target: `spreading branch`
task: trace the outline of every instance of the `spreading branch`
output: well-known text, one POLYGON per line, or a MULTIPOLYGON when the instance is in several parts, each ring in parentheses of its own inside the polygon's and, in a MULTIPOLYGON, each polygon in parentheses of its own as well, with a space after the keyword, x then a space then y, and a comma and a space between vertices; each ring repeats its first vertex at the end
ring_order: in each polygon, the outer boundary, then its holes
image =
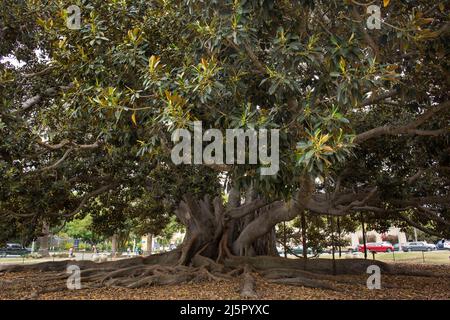
POLYGON ((370 139, 376 138, 385 135, 400 135, 404 134, 415 135, 438 136, 449 132, 449 127, 443 129, 435 130, 419 130, 418 127, 426 122, 430 119, 436 114, 448 109, 450 106, 450 100, 440 104, 439 106, 431 108, 412 122, 406 125, 402 126, 388 125, 375 128, 362 133, 357 135, 354 140, 354 143, 360 144, 370 139))
POLYGON ((72 141, 68 140, 64 140, 58 144, 52 145, 41 141, 37 141, 38 144, 46 149, 54 151, 59 150, 67 146, 70 146, 70 148, 66 150, 63 156, 53 164, 49 166, 43 168, 37 171, 32 172, 43 172, 55 169, 59 167, 68 157, 73 151, 82 150, 92 150, 96 149, 100 147, 100 142, 98 141, 92 144, 78 144, 72 141))
POLYGON ((399 91, 395 89, 384 93, 377 95, 372 96, 366 99, 358 106, 363 107, 370 105, 372 105, 393 97, 397 95, 398 95, 399 91))
POLYGON ((38 172, 43 172, 55 169, 57 168, 66 160, 70 153, 74 151, 74 150, 75 149, 71 148, 67 150, 66 151, 62 157, 53 164, 49 166, 43 168, 37 171, 38 172))
POLYGON ((12 112, 12 114, 17 115, 21 114, 29 110, 33 107, 41 102, 44 98, 56 96, 60 91, 66 91, 73 87, 70 85, 68 86, 52 87, 47 89, 42 93, 34 96, 30 98, 23 102, 20 108, 12 112))
POLYGON ((76 209, 71 212, 67 214, 62 215, 67 218, 72 217, 79 213, 84 207, 90 199, 106 192, 118 186, 119 185, 118 181, 110 184, 101 187, 83 196, 82 200, 76 208, 76 209))
POLYGON ((59 143, 54 145, 41 141, 38 140, 37 143, 41 146, 49 150, 56 151, 54 150, 59 150, 67 146, 69 146, 73 149, 82 150, 91 150, 96 149, 100 147, 101 143, 100 141, 96 141, 95 143, 89 144, 78 144, 72 141, 65 139, 59 143))
POLYGON ((26 74, 22 75, 23 78, 28 79, 38 77, 44 75, 48 73, 56 68, 56 66, 52 65, 49 66, 40 71, 28 74, 26 74))

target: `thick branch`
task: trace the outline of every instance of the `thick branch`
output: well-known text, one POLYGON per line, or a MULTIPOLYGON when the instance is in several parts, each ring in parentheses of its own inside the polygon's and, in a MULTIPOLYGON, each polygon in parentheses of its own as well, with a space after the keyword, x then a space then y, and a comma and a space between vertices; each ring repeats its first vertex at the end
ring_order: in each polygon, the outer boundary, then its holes
POLYGON ((54 169, 58 167, 66 160, 69 155, 74 149, 72 148, 68 149, 68 151, 67 149, 62 158, 61 158, 53 164, 49 166, 43 168, 39 170, 38 171, 38 172, 42 172, 47 171, 54 169))
POLYGON ((241 218, 255 211, 256 210, 261 208, 267 204, 265 200, 261 199, 256 200, 249 203, 236 208, 233 208, 226 211, 225 215, 225 219, 236 219, 241 218))
POLYGON ((72 86, 70 85, 68 86, 61 86, 57 88, 55 87, 49 88, 45 90, 42 94, 38 94, 28 99, 24 102, 22 103, 21 108, 11 113, 15 114, 20 114, 27 111, 28 110, 38 104, 44 99, 42 98, 54 96, 59 92, 57 91, 65 91, 69 90, 72 86))
POLYGON ((78 144, 72 141, 65 139, 58 144, 52 145, 41 141, 37 141, 38 144, 43 147, 50 150, 58 150, 63 148, 68 145, 69 145, 74 149, 79 149, 88 150, 95 149, 99 147, 101 143, 98 141, 92 144, 78 144))
POLYGON ((412 226, 428 234, 440 237, 443 235, 439 233, 429 229, 425 227, 420 224, 413 221, 407 217, 403 214, 399 214, 399 217, 407 223, 412 226))
POLYGON ((300 188, 293 199, 289 201, 278 201, 268 206, 267 210, 263 209, 256 219, 255 219, 248 224, 233 244, 233 250, 235 254, 242 255, 250 245, 260 237, 270 232, 273 227, 278 223, 291 220, 296 217, 300 211, 305 209, 305 205, 311 197, 314 186, 313 182, 308 176, 302 176, 301 179, 300 188))
MULTIPOLYGON (((263 64, 258 58, 252 49, 248 44, 245 44, 244 47, 246 53, 256 67, 256 71, 261 74, 265 74, 268 72, 267 71, 263 64)), ((237 51, 240 52, 242 51, 240 47, 237 45, 231 40, 227 38, 227 43, 233 48, 237 51)))
POLYGON ((89 193, 84 196, 83 197, 77 208, 70 213, 64 215, 64 217, 70 217, 74 216, 79 213, 90 199, 106 192, 118 186, 120 184, 116 182, 99 188, 89 193))
POLYGON ((23 78, 28 79, 41 76, 46 74, 55 69, 57 67, 53 65, 52 65, 50 66, 49 66, 40 71, 34 73, 26 74, 22 75, 23 78))
POLYGON ((398 94, 398 90, 395 90, 395 89, 376 96, 371 96, 371 97, 364 100, 359 106, 362 107, 375 104, 386 99, 396 96, 398 94))
POLYGON ((444 219, 438 215, 438 213, 433 210, 430 209, 422 206, 419 206, 417 212, 423 216, 427 217, 430 219, 438 222, 445 225, 450 226, 450 222, 444 219))
POLYGON ((403 126, 399 126, 389 125, 378 127, 367 131, 357 135, 355 139, 354 138, 354 143, 359 144, 368 140, 374 138, 385 135, 399 135, 403 134, 424 135, 431 135, 435 136, 444 134, 449 132, 448 128, 436 130, 417 130, 418 127, 426 122, 436 114, 450 107, 450 100, 428 110, 414 121, 408 124, 403 126))

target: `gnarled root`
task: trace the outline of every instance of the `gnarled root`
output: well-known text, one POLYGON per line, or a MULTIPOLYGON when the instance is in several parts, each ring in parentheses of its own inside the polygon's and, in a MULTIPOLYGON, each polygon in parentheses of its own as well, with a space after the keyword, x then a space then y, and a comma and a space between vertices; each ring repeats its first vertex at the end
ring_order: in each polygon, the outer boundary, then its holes
POLYGON ((305 287, 332 290, 337 291, 336 287, 332 284, 325 281, 317 280, 312 279, 301 276, 296 276, 298 277, 290 278, 284 278, 274 279, 268 280, 268 282, 286 285, 290 285, 301 286, 305 287))
MULTIPOLYGON (((225 255, 218 261, 197 253, 189 260, 189 265, 179 264, 183 252, 179 251, 166 254, 152 256, 145 258, 136 258, 100 263, 94 263, 90 261, 67 261, 47 263, 32 265, 3 267, 1 272, 34 271, 33 276, 39 281, 35 287, 42 288, 33 294, 32 299, 43 293, 68 290, 66 280, 74 274, 67 272, 67 266, 77 265, 80 269, 82 289, 109 287, 138 288, 147 286, 168 285, 209 281, 221 281, 232 280, 239 277, 241 281, 240 294, 243 299, 254 299, 258 297, 256 290, 256 275, 272 283, 300 286, 332 290, 339 290, 339 284, 366 285, 360 279, 331 275, 331 262, 327 260, 309 260, 305 266, 301 260, 262 256, 254 257, 236 257, 225 255), (50 275, 40 271, 53 271, 50 275)), ((367 265, 378 264, 384 273, 392 275, 412 275, 429 276, 428 272, 421 272, 398 266, 393 267, 379 262, 352 259, 351 261, 338 261, 337 266, 338 274, 346 274, 361 275, 366 274, 367 265)), ((24 280, 15 279, 2 281, 8 286, 15 282, 19 283, 24 280)))
POLYGON ((251 267, 247 264, 244 269, 244 272, 242 276, 241 292, 240 293, 241 297, 247 299, 256 299, 258 296, 256 292, 256 280, 252 273, 251 267))

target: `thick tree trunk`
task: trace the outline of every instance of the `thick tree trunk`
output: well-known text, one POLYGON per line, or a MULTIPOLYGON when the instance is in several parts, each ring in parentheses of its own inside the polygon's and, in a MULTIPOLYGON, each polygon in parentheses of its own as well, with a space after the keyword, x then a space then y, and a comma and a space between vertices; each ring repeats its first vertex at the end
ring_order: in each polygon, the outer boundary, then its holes
POLYGON ((342 256, 342 252, 341 235, 340 218, 341 217, 337 217, 337 232, 338 242, 339 258, 343 257, 342 256))
POLYGON ((287 258, 287 237, 286 222, 283 222, 283 239, 284 257, 287 258))
POLYGON ((306 231, 307 225, 306 220, 305 213, 303 210, 301 213, 301 231, 302 241, 303 253, 303 257, 306 263, 308 257, 307 256, 308 251, 307 248, 307 229, 306 231))
POLYGON ((330 221, 331 236, 332 252, 332 262, 333 274, 336 275, 337 273, 336 268, 335 249, 336 248, 335 244, 335 240, 334 221, 334 217, 329 217, 330 221))
POLYGON ((119 241, 118 237, 120 237, 116 234, 114 234, 111 239, 112 244, 111 247, 112 256, 115 257, 118 253, 118 239, 119 241))
POLYGON ((367 259, 367 241, 365 229, 365 223, 363 214, 361 212, 361 218, 362 230, 362 234, 364 250, 364 258, 367 259))
POLYGON ((304 210, 303 204, 310 198, 312 191, 310 180, 306 180, 295 199, 288 201, 278 201, 268 205, 264 199, 259 199, 251 186, 245 193, 245 202, 241 205, 241 194, 238 189, 232 188, 229 193, 229 200, 225 208, 222 203, 222 199, 218 197, 211 201, 207 194, 202 200, 195 199, 190 195, 185 195, 175 213, 186 229, 186 234, 182 248, 182 253, 179 263, 187 266, 196 254, 218 261, 227 256, 278 256, 276 246, 275 227, 278 223, 291 220, 296 217, 300 209, 304 210))
POLYGON ((223 235, 223 219, 224 209, 219 198, 214 199, 212 203, 208 195, 202 200, 198 201, 189 195, 185 195, 183 200, 176 211, 176 215, 186 228, 186 234, 182 246, 182 253, 179 264, 185 265, 189 264, 192 259, 197 253, 201 252, 202 256, 208 257, 214 259, 218 257, 219 250, 219 244, 223 235))
POLYGON ((280 222, 292 220, 299 214, 297 213, 305 210, 305 205, 311 197, 313 190, 313 185, 311 180, 306 177, 302 179, 301 187, 294 199, 287 201, 277 201, 270 205, 266 206, 263 210, 259 210, 255 217, 244 229, 233 243, 232 248, 234 254, 242 256, 246 249, 250 248, 254 242, 270 233, 275 226, 280 222))
POLYGON ((144 236, 145 241, 145 245, 143 247, 143 254, 144 256, 148 256, 152 254, 153 234, 148 234, 144 236))
MULTIPOLYGON (((228 211, 223 207, 220 198, 215 198, 212 203, 207 195, 203 200, 198 201, 186 195, 176 211, 177 216, 186 228, 186 233, 182 248, 182 255, 180 260, 180 264, 189 264, 193 257, 198 253, 205 257, 217 260, 229 255, 229 242, 233 243, 245 227, 249 221, 248 216, 237 219, 229 219, 226 213, 230 210, 233 212, 241 212, 239 207, 234 207, 228 206, 228 211)), ((269 254, 270 242, 275 240, 270 233, 238 254, 242 255, 269 254)), ((245 205, 240 209, 245 211, 245 205)))
POLYGON ((39 237, 39 249, 38 253, 42 256, 44 257, 48 257, 49 255, 49 226, 47 222, 44 222, 42 228, 42 230, 43 236, 39 237))

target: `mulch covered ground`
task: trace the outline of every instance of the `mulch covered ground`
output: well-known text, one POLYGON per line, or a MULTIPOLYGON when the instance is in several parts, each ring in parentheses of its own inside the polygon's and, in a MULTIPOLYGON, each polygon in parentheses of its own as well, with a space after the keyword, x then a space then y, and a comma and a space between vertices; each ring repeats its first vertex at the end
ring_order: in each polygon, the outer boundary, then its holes
MULTIPOLYGON (((359 284, 335 284, 339 291, 334 291, 283 285, 269 283, 261 278, 257 279, 257 292, 260 299, 388 299, 450 299, 450 265, 405 265, 405 267, 420 270, 432 271, 437 276, 429 277, 419 277, 382 275, 381 282, 382 290, 370 290, 366 288, 367 275, 346 275, 336 276, 341 280, 357 280, 359 284)), ((42 299, 84 299, 106 299, 110 300, 125 299, 147 300, 194 299, 240 299, 239 292, 240 285, 239 281, 221 281, 219 282, 208 282, 136 289, 112 288, 90 289, 74 291, 64 290, 66 291, 42 294, 33 298, 42 299)), ((50 276, 51 272, 44 273, 8 273, 0 275, 0 299, 23 299, 30 298, 30 294, 36 290, 43 288, 42 276, 50 276)))

